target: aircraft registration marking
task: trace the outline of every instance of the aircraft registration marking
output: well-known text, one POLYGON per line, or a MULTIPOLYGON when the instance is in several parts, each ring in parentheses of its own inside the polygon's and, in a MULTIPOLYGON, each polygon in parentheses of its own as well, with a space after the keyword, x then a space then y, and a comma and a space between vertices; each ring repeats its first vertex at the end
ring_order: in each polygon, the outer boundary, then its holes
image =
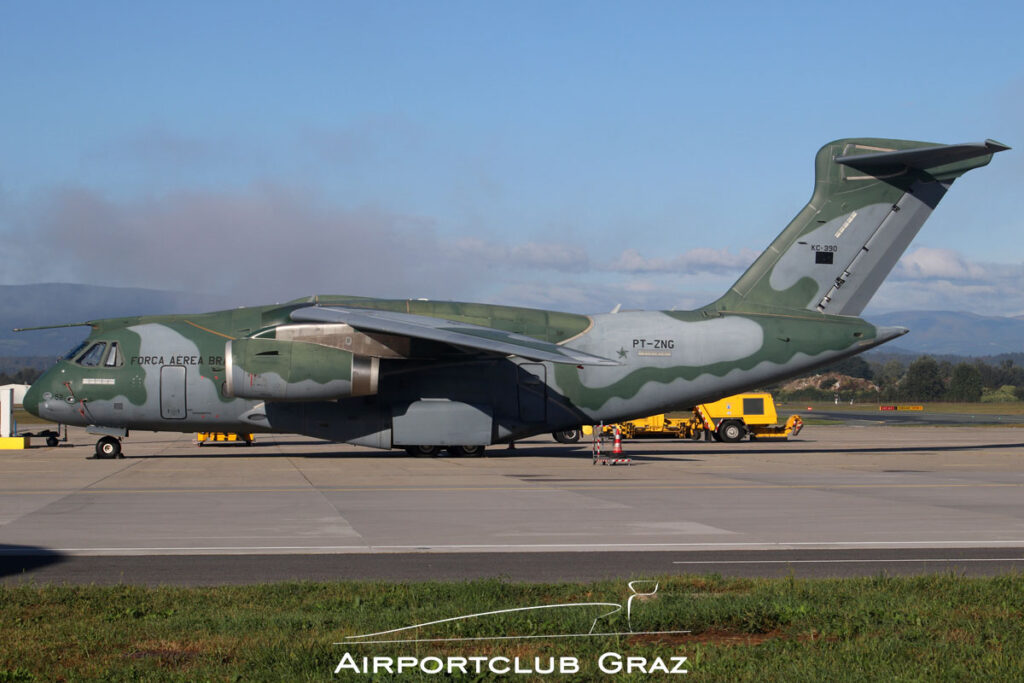
POLYGON ((634 349, 649 350, 672 350, 675 346, 675 339, 656 339, 636 338, 632 340, 632 346, 634 349))

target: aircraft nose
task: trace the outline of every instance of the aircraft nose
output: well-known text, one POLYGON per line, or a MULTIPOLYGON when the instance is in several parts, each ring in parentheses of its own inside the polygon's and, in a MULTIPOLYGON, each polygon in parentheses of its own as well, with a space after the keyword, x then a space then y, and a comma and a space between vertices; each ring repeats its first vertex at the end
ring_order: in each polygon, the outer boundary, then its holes
POLYGON ((42 386, 45 375, 34 382, 26 392, 23 401, 23 408, 31 414, 37 417, 41 417, 40 412, 40 405, 42 401, 42 396, 44 392, 42 386))

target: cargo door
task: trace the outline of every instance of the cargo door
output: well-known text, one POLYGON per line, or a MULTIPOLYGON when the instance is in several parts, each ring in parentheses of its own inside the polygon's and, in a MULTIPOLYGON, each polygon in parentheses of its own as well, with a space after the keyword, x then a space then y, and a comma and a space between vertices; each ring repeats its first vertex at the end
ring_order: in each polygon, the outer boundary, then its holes
POLYGON ((524 363, 518 366, 518 388, 519 416, 521 421, 525 423, 542 423, 546 421, 546 405, 547 401, 546 390, 546 368, 543 364, 529 363, 524 363))
POLYGON ((186 368, 182 366, 164 366, 161 368, 160 395, 161 416, 165 419, 184 419, 186 415, 186 368))

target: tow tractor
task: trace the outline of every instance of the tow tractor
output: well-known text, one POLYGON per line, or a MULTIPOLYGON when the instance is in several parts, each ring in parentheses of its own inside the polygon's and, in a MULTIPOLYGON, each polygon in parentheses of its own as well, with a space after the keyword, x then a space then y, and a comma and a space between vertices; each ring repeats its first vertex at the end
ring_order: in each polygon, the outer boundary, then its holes
MULTIPOLYGON (((674 418, 665 413, 602 427, 602 436, 608 436, 618 427, 623 438, 630 439, 643 438, 684 438, 699 440, 702 436, 706 439, 734 443, 748 437, 752 440, 783 440, 798 435, 804 424, 798 415, 791 415, 783 425, 778 424, 778 416, 772 395, 766 392, 748 392, 727 397, 720 400, 695 406, 689 415, 674 418)), ((572 443, 579 440, 581 433, 591 434, 593 427, 585 426, 579 429, 554 433, 555 439, 563 443, 572 443)))

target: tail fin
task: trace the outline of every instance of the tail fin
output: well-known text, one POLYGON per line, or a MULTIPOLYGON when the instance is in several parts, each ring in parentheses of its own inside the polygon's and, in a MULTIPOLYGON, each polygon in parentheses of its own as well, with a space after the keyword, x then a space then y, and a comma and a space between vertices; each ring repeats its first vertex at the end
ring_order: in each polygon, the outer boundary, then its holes
POLYGON ((889 139, 843 139, 827 144, 817 152, 815 187, 811 200, 780 235, 714 306, 721 310, 758 310, 764 307, 802 309, 837 315, 859 315, 952 183, 958 177, 970 170, 988 164, 994 154, 1010 148, 995 141, 949 145, 889 139))

